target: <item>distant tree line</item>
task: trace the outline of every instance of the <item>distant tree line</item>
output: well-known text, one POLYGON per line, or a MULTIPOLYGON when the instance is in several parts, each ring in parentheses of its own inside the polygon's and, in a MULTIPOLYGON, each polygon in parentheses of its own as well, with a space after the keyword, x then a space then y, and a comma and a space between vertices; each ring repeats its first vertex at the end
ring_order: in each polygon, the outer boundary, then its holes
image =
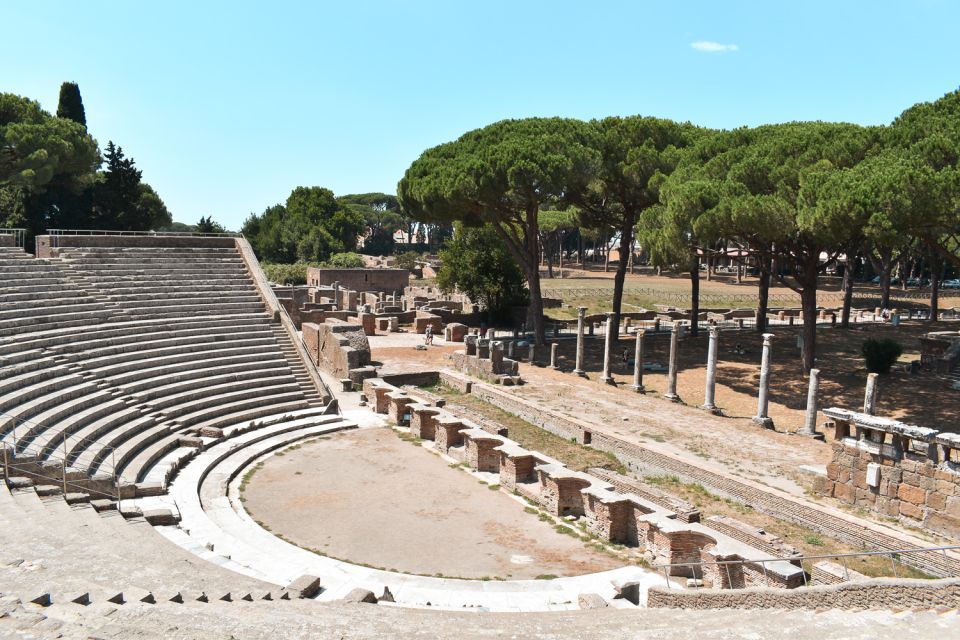
POLYGON ((29 240, 51 228, 73 228, 119 230, 145 230, 156 229, 172 223, 171 215, 157 193, 142 178, 142 173, 119 145, 110 140, 102 154, 97 142, 87 131, 86 114, 77 83, 65 82, 61 87, 58 107, 55 116, 43 110, 35 100, 9 93, 0 93, 0 227, 25 227, 29 240))
MULTIPOLYGON (((398 183, 398 198, 402 209, 415 219, 435 223, 463 222, 468 228, 487 225, 523 272, 529 291, 529 322, 539 343, 545 341, 539 271, 546 244, 561 246, 570 232, 588 232, 620 240, 612 310, 619 323, 625 273, 637 239, 653 263, 691 273, 692 317, 697 317, 699 263, 733 243, 745 247, 759 271, 760 331, 771 278, 798 292, 804 312, 804 368, 813 367, 816 347, 815 314, 819 277, 843 255, 851 265, 858 256, 868 258, 881 272, 881 284, 888 292, 891 266, 906 252, 924 256, 933 280, 931 299, 935 320, 937 283, 947 265, 960 266, 960 91, 933 102, 914 105, 888 126, 872 127, 821 122, 798 122, 722 131, 652 117, 614 117, 586 122, 562 117, 500 121, 423 152, 398 183)), ((853 278, 846 278, 844 321, 848 317, 853 278)))

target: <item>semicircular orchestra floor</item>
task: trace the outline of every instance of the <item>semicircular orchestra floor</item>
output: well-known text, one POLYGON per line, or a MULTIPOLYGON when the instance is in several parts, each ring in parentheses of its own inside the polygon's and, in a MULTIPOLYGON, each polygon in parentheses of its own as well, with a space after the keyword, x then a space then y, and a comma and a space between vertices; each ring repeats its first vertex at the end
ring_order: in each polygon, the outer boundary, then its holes
POLYGON ((572 576, 609 570, 623 565, 622 561, 594 548, 576 536, 557 532, 552 522, 541 521, 533 510, 506 493, 495 490, 432 453, 401 439, 392 429, 377 428, 343 432, 295 446, 266 459, 243 485, 243 505, 253 518, 274 533, 295 544, 332 557, 377 568, 423 575, 463 578, 528 579, 545 576, 572 576))

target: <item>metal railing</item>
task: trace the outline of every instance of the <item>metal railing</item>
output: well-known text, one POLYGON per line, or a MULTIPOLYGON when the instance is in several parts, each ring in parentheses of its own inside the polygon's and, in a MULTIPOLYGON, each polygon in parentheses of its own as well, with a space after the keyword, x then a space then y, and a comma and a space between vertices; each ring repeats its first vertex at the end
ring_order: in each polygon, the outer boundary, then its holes
MULTIPOLYGON (((670 575, 674 575, 675 568, 691 574, 695 587, 704 588, 704 567, 714 566, 725 571, 729 588, 733 589, 734 580, 730 572, 732 566, 742 571, 744 567, 753 568, 759 565, 764 575, 765 582, 770 583, 766 563, 782 563, 799 564, 805 587, 809 585, 809 580, 803 563, 810 564, 814 561, 835 559, 840 561, 844 569, 846 580, 850 579, 850 571, 848 559, 880 556, 890 558, 892 574, 895 578, 899 577, 897 562, 899 556, 922 553, 942 553, 945 557, 950 558, 947 552, 960 550, 960 545, 947 546, 924 548, 912 548, 889 551, 883 551, 840 553, 779 558, 744 559, 655 564, 651 567, 657 571, 662 571, 668 588, 671 587, 670 575)), ((900 561, 901 565, 910 566, 900 561)))
POLYGON ((227 232, 215 232, 207 233, 187 231, 132 231, 110 230, 64 229, 47 229, 51 248, 60 248, 59 238, 65 236, 105 236, 128 237, 167 237, 176 238, 180 237, 217 238, 243 238, 243 233, 227 232))
POLYGON ((0 230, 0 236, 13 236, 15 247, 24 248, 26 229, 22 228, 4 228, 0 230))

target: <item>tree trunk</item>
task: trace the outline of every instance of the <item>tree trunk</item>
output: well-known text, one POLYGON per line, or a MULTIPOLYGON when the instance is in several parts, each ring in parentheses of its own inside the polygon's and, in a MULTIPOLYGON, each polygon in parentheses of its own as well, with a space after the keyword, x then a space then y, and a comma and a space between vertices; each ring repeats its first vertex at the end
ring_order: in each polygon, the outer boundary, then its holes
POLYGON ((625 214, 621 229, 621 235, 619 249, 619 258, 614 280, 614 288, 612 306, 613 317, 611 322, 618 332, 619 330, 622 302, 625 277, 629 260, 629 255, 628 248, 632 241, 632 232, 636 219, 635 215, 625 214))
POLYGON ((604 245, 603 249, 604 257, 604 272, 607 273, 609 269, 609 258, 610 240, 609 235, 604 235, 604 245))
POLYGON ((690 275, 691 284, 690 335, 695 338, 698 334, 699 301, 700 279, 699 272, 700 256, 694 251, 691 262, 690 275))
POLYGON ((880 307, 883 309, 889 308, 890 300, 891 278, 892 264, 883 264, 883 265, 879 275, 880 277, 880 286, 881 292, 880 307))
POLYGON ((803 265, 803 274, 798 280, 802 287, 801 294, 801 301, 803 316, 803 344, 802 357, 804 374, 807 375, 815 365, 817 329, 817 292, 818 260, 819 252, 814 252, 813 256, 807 260, 807 264, 803 265))
POLYGON ((757 312, 756 331, 761 334, 767 331, 767 315, 771 274, 771 262, 768 258, 760 257, 758 262, 760 271, 759 279, 758 302, 757 312))
POLYGON ((942 271, 942 266, 939 258, 935 258, 931 264, 931 280, 930 284, 931 288, 930 299, 930 316, 929 320, 932 324, 938 321, 939 305, 939 290, 942 271))
POLYGON ((852 303, 854 284, 854 272, 855 256, 848 253, 843 276, 842 284, 843 298, 841 318, 841 327, 848 330, 852 303))

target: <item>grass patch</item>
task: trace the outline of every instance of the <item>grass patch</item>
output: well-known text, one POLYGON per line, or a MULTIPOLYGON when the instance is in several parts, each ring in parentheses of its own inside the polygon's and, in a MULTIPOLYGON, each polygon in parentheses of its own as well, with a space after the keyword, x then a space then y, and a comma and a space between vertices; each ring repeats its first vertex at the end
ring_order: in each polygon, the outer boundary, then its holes
POLYGON ((558 578, 560 577, 554 574, 540 574, 535 577, 536 580, 553 580, 558 578))
POLYGON ((508 429, 508 437, 527 449, 538 451, 559 461, 572 470, 585 471, 591 467, 599 467, 620 473, 626 473, 627 469, 614 455, 578 443, 575 438, 567 439, 553 434, 519 417, 469 394, 462 394, 445 385, 440 384, 430 388, 431 392, 448 400, 452 412, 457 413, 457 405, 490 421, 500 424, 508 429))
POLYGON ((821 536, 814 534, 804 536, 804 541, 808 544, 812 546, 820 547, 824 546, 824 542, 821 536))

